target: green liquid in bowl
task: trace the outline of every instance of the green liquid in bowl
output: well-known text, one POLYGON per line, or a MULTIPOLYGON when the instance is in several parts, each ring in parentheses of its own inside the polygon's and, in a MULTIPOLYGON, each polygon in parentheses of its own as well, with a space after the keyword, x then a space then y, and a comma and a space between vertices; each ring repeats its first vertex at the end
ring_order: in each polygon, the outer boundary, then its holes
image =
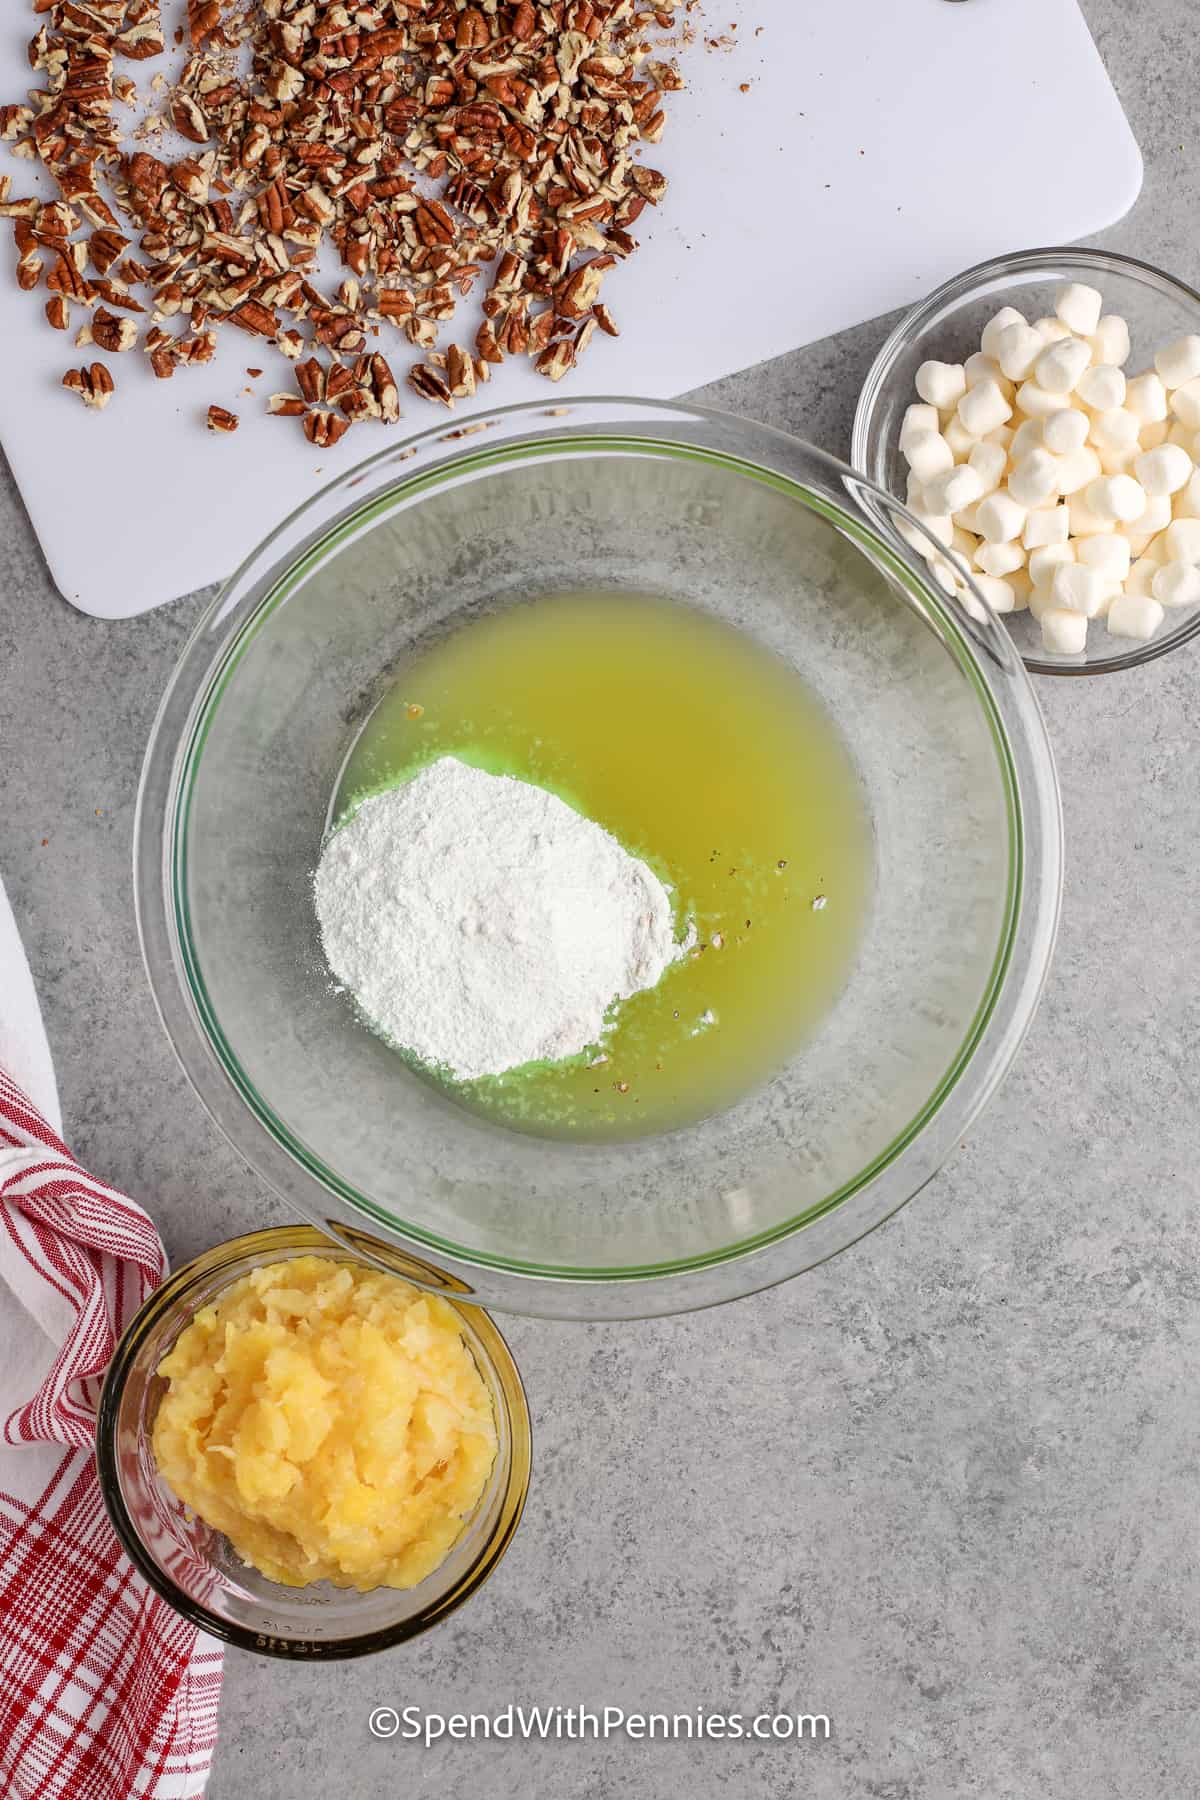
POLYGON ((673 891, 679 923, 694 922, 698 942, 656 985, 621 1004, 602 1043, 582 1055, 448 1087, 470 1107, 506 1125, 565 1137, 620 1138, 687 1125, 739 1100, 771 1074, 819 1025, 846 982, 860 938, 871 878, 870 829, 859 781, 834 723, 797 673, 742 631, 676 602, 616 593, 545 597, 463 627, 405 667, 364 726, 339 783, 335 817, 366 794, 394 784, 445 754, 552 789, 646 860, 673 891))

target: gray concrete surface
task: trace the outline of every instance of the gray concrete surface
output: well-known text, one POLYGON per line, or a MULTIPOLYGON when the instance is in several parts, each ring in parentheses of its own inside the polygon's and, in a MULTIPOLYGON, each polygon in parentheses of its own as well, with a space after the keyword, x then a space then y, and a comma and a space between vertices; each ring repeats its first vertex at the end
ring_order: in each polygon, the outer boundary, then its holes
MULTIPOLYGON (((1182 1800, 1200 1790, 1200 1552, 1197 1531, 1200 1296, 1196 838, 1200 826, 1198 652, 1189 651, 1121 679, 1040 684, 1062 771, 1070 872, 1058 960, 1028 1048, 997 1102, 944 1174, 892 1224, 835 1264, 762 1298, 690 1320, 591 1329, 515 1321, 510 1335, 529 1385, 537 1435, 536 1483, 516 1546, 488 1588, 445 1629, 407 1649, 344 1667, 287 1667, 230 1655, 212 1800, 266 1800, 331 1791, 359 1800, 430 1791, 576 1800, 809 1796, 813 1800, 1182 1800), (685 1709, 700 1705, 827 1712, 831 1739, 804 1747, 640 1744, 376 1744, 367 1713, 383 1703, 481 1711, 512 1700, 685 1709)), ((84 1161, 147 1201, 176 1258, 283 1213, 217 1137, 176 1068, 154 1018, 136 947, 127 869, 136 777, 155 702, 200 601, 115 627, 80 618, 58 600, 10 484, 0 489, 1 863, 42 989, 72 1143, 84 1161)), ((1200 145, 1194 97, 1196 58, 1189 0, 1088 0, 1087 10, 1147 156, 1144 198, 1107 241, 1200 278, 1200 145)), ((855 391, 883 330, 878 323, 723 383, 710 397, 846 450, 855 391)))

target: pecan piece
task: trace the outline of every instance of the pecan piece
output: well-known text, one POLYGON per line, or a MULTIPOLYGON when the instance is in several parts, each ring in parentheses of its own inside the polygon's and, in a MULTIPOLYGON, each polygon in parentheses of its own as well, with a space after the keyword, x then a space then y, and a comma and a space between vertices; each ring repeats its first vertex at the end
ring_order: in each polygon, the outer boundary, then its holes
POLYGON ((424 398, 443 404, 449 409, 453 409, 454 401, 450 389, 445 379, 438 369, 428 364, 415 364, 409 369, 408 380, 414 391, 424 398))
POLYGON ((563 339, 550 347, 537 357, 534 365, 537 371, 555 383, 563 378, 575 362, 575 347, 570 339, 563 339))
POLYGON ((379 409, 380 418, 386 423, 394 423, 400 418, 400 411, 398 390, 390 365, 380 353, 372 353, 369 364, 371 389, 379 409))
POLYGON ((239 423, 238 415, 219 405, 210 403, 206 416, 207 429, 211 432, 219 434, 230 434, 237 430, 239 423))
POLYGON ((473 361, 467 352, 456 343, 451 343, 446 354, 446 377, 450 392, 456 398, 472 397, 475 392, 476 384, 473 361))
POLYGON ((115 262, 123 255, 131 240, 118 231, 107 228, 102 228, 93 232, 88 239, 88 253, 93 266, 99 275, 106 275, 115 262))
POLYGON ((131 349, 137 340, 137 328, 132 319, 117 316, 101 306, 96 309, 91 322, 91 338, 98 348, 109 353, 119 353, 131 349))
POLYGON ((97 361, 88 366, 68 370, 62 377, 62 386, 75 393, 87 407, 100 410, 107 405, 115 389, 114 379, 106 367, 97 361))
POLYGON ((278 321, 273 312, 256 300, 248 299, 230 313, 230 321, 250 333, 267 337, 274 337, 278 331, 278 321))
POLYGON ((57 330, 69 330, 70 318, 70 312, 67 300, 61 295, 53 295, 45 302, 45 315, 50 326, 57 330))
POLYGON ((180 89, 172 98, 170 112, 171 123, 179 134, 193 143, 202 144, 207 142, 210 136, 208 121, 202 108, 192 94, 180 89))
POLYGON ((304 418, 303 427, 305 435, 309 442, 320 447, 330 447, 336 444, 350 428, 351 421, 332 412, 318 409, 307 413, 304 418))

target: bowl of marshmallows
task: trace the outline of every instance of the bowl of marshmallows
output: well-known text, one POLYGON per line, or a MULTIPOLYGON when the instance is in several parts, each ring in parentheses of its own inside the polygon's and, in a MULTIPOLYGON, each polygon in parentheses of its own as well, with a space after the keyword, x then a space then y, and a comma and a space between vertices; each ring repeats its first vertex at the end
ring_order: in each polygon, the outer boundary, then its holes
POLYGON ((1037 250, 983 264, 948 283, 904 319, 883 348, 865 383, 855 420, 852 461, 881 487, 904 501, 913 518, 902 527, 940 586, 976 618, 988 607, 1004 619, 1029 668, 1041 673, 1078 674, 1112 671, 1163 654, 1200 631, 1200 294, 1148 265, 1106 251, 1037 250))

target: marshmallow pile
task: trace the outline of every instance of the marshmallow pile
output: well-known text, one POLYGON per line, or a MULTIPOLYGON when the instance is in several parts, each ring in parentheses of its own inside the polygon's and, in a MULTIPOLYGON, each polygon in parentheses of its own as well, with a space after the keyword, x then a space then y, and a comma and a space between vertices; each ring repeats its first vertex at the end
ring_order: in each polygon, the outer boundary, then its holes
POLYGON ((1157 354, 1152 369, 1126 377, 1131 334, 1124 318, 1102 314, 1102 294, 1087 285, 1070 283, 1057 293, 1054 316, 1030 322, 1013 307, 1002 308, 983 330, 980 350, 961 364, 925 361, 915 377, 919 401, 905 413, 900 443, 909 468, 907 503, 940 549, 909 527, 905 534, 926 558, 938 583, 976 616, 982 611, 945 549, 958 553, 995 613, 1031 611, 1049 652, 1073 656, 1086 650, 1089 621, 1103 619, 1111 635, 1148 641, 1163 623, 1166 609, 1200 606, 1200 336, 1188 336, 1157 354))

